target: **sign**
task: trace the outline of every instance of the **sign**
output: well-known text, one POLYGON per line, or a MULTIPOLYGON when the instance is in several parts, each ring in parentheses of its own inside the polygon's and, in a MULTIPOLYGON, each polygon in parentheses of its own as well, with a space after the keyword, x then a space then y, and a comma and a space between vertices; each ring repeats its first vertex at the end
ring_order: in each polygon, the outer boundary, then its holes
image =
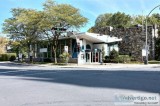
POLYGON ((142 56, 146 56, 146 49, 142 49, 142 56))
POLYGON ((47 48, 40 48, 40 53, 47 52, 47 48))
POLYGON ((68 53, 68 46, 64 46, 64 51, 68 53))

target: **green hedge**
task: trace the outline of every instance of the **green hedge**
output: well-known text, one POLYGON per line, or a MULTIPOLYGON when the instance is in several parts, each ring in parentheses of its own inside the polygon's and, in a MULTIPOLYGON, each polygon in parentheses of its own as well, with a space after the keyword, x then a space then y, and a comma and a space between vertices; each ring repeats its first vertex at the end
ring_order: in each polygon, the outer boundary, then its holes
POLYGON ((152 60, 147 62, 150 64, 160 64, 160 61, 152 60))
POLYGON ((112 59, 108 56, 105 57, 104 63, 130 63, 131 61, 131 57, 128 55, 120 55, 117 57, 116 55, 116 58, 112 58, 112 59))
POLYGON ((120 63, 128 63, 132 60, 131 59, 129 55, 119 55, 119 60, 118 58, 119 62, 120 63))
POLYGON ((16 58, 16 53, 7 53, 3 54, 0 54, 0 61, 14 61, 16 58))

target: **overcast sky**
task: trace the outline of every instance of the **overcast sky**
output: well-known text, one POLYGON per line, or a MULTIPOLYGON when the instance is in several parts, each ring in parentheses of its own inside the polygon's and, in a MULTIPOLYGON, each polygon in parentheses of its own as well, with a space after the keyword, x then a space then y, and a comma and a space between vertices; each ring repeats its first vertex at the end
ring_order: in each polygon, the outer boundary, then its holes
MULTIPOLYGON (((155 6, 160 5, 160 0, 54 0, 58 3, 65 3, 70 4, 75 7, 79 9, 82 15, 88 18, 89 20, 88 24, 84 27, 79 30, 82 32, 83 32, 87 31, 90 27, 94 25, 95 19, 96 19, 98 15, 105 13, 114 13, 119 11, 121 12, 125 12, 126 14, 135 15, 141 14, 142 16, 142 12, 143 10, 143 15, 147 15, 155 6)), ((44 0, 0 0, 0 33, 2 30, 2 24, 4 21, 6 19, 11 17, 11 13, 10 12, 11 8, 15 8, 19 7, 36 9, 38 10, 42 10, 42 4, 46 1, 44 0)), ((157 9, 152 12, 154 13, 160 13, 160 10, 158 9, 157 9)))

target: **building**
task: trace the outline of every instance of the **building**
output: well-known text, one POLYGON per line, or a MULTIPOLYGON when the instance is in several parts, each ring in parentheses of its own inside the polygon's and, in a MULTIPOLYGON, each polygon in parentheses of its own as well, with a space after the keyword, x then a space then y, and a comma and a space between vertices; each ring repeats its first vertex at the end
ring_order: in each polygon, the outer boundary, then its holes
MULTIPOLYGON (((102 48, 104 48, 105 56, 108 56, 111 50, 112 51, 114 49, 118 51, 119 51, 118 44, 122 39, 118 39, 117 37, 111 37, 108 35, 102 35, 94 33, 90 33, 87 32, 83 33, 74 33, 76 34, 71 33, 67 33, 67 35, 60 36, 59 40, 58 51, 57 49, 57 54, 60 54, 64 52, 64 51, 68 52, 71 56, 69 62, 78 62, 78 64, 94 63, 98 63, 102 62, 102 48)), ((36 50, 37 52, 37 57, 47 58, 51 58, 52 56, 52 50, 51 46, 47 45, 37 45, 35 52, 36 50), (44 52, 41 51, 45 49, 47 50, 44 52), (39 52, 40 51, 42 52, 39 52)))
MULTIPOLYGON (((119 28, 107 27, 98 29, 97 28, 95 32, 105 34, 107 34, 111 36, 115 36, 119 38, 122 38, 122 40, 119 44, 119 54, 126 55, 133 57, 131 58, 137 61, 144 61, 143 59, 144 57, 142 55, 142 50, 145 50, 146 34, 145 27, 141 25, 135 25, 135 26, 127 28, 119 28)), ((155 58, 155 40, 158 36, 159 27, 156 25, 151 25, 153 26, 148 26, 148 39, 147 39, 149 51, 149 60, 154 60, 155 58)))

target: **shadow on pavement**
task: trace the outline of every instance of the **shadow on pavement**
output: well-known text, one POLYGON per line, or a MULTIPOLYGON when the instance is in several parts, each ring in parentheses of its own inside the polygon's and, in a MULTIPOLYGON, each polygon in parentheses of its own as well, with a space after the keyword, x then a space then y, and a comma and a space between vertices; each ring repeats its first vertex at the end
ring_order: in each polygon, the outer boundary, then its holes
POLYGON ((28 64, 20 63, 16 62, 18 63, 14 62, 0 62, 0 66, 4 66, 15 67, 20 67, 33 66, 32 64, 28 64))
POLYGON ((152 92, 156 93, 160 92, 160 72, 156 71, 128 71, 120 70, 122 71, 110 70, 100 70, 102 71, 96 70, 66 70, 68 69, 62 70, 48 70, 50 71, 45 70, 39 71, 41 70, 34 70, 22 71, 18 71, 14 69, 9 69, 11 70, 5 69, 0 69, 0 76, 17 76, 24 80, 41 81, 53 83, 58 83, 75 85, 89 87, 109 88, 125 89, 132 90, 144 91, 148 92, 152 92))

